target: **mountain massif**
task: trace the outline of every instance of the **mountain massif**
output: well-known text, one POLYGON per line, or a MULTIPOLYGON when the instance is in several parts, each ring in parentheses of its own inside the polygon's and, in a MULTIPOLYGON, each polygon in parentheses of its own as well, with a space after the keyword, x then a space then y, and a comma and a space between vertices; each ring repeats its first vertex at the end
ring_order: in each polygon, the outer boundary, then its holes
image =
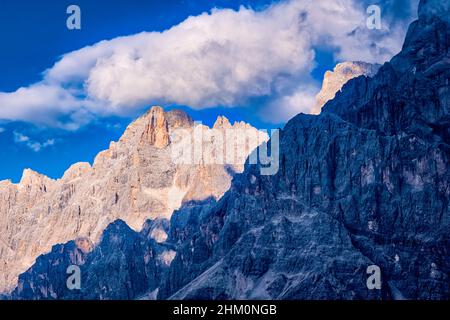
MULTIPOLYGON (((246 163, 243 172, 234 176, 231 185, 219 175, 224 187, 218 195, 205 188, 197 188, 199 179, 183 185, 187 194, 200 195, 182 198, 170 216, 167 208, 161 208, 162 214, 149 215, 141 232, 128 226, 139 226, 144 220, 139 200, 135 200, 137 224, 120 216, 122 207, 89 205, 92 214, 99 222, 111 213, 112 217, 95 230, 97 242, 76 236, 73 231, 63 238, 74 240, 53 246, 50 252, 39 256, 33 266, 19 276, 18 285, 10 297, 14 299, 317 299, 450 299, 450 57, 450 5, 446 1, 422 0, 419 7, 419 19, 410 25, 402 51, 379 69, 373 77, 359 76, 347 82, 331 101, 325 104, 320 115, 298 115, 289 121, 280 133, 279 171, 274 175, 261 175, 259 165, 246 163), (81 288, 69 291, 66 284, 68 265, 78 265, 81 270, 81 288), (368 267, 376 265, 381 271, 381 289, 367 287, 368 267)), ((145 134, 132 134, 137 139, 148 139, 157 148, 168 144, 164 129, 142 130, 145 134)), ((46 180, 39 180, 38 186, 20 197, 41 198, 44 191, 62 195, 46 180)), ((14 243, 14 249, 27 247, 26 237, 3 227, 1 237, 9 233, 16 241, 2 238, 1 244, 14 243)), ((171 187, 174 180, 150 179, 148 183, 151 190, 171 187)), ((25 205, 17 219, 36 219, 47 210, 27 210, 25 205)), ((113 177, 113 162, 106 162, 101 177, 113 177)), ((139 163, 159 163, 152 152, 139 159, 139 163)), ((113 161, 114 148, 101 157, 102 161, 113 161)), ((91 185, 81 199, 90 199, 91 185)), ((123 201, 121 193, 110 202, 123 201)), ((124 139, 124 145, 140 145, 124 139)), ((0 252, 4 255, 10 247, 4 246, 0 252)), ((164 111, 152 108, 151 114, 164 111)), ((109 184, 102 181, 103 191, 109 184)), ((144 123, 157 123, 147 118, 144 123)), ((17 229, 24 222, 17 220, 17 229)))
POLYGON ((301 114, 290 120, 280 135, 280 171, 275 176, 260 176, 256 166, 248 165, 243 173, 234 179, 230 190, 205 216, 188 242, 176 235, 171 238, 180 246, 160 293, 160 298, 191 299, 195 298, 218 299, 242 298, 247 299, 448 299, 450 295, 450 170, 450 132, 449 49, 450 45, 449 2, 422 1, 419 10, 419 19, 410 25, 402 51, 389 62, 383 65, 373 78, 359 77, 349 81, 323 109, 319 117, 301 114), (381 290, 370 290, 366 284, 368 277, 367 268, 373 265, 380 267, 382 283, 381 290))
MULTIPOLYGON (((0 183, 0 292, 14 288, 17 283, 17 276, 28 269, 39 255, 49 252, 54 245, 81 237, 93 245, 98 243, 103 232, 110 223, 121 219, 134 230, 141 230, 146 219, 169 218, 174 210, 186 202, 220 198, 230 186, 231 178, 235 173, 243 171, 243 164, 247 156, 260 142, 269 139, 266 134, 242 122, 231 125, 226 118, 218 117, 213 129, 194 122, 186 113, 176 110, 165 112, 159 107, 153 107, 147 113, 130 124, 119 141, 111 143, 109 149, 98 154, 92 166, 88 163, 78 163, 69 168, 61 179, 54 180, 28 169, 24 171, 21 181, 17 185, 5 180, 0 183), (196 163, 192 161, 175 162, 172 147, 175 142, 177 129, 188 136, 200 135, 203 150, 214 150, 206 148, 211 145, 211 132, 220 133, 228 131, 254 133, 257 139, 247 139, 245 148, 241 148, 243 155, 228 163, 217 161, 206 152, 200 153, 196 163)), ((163 230, 157 229, 150 235, 157 241, 162 242, 167 236, 163 230)))

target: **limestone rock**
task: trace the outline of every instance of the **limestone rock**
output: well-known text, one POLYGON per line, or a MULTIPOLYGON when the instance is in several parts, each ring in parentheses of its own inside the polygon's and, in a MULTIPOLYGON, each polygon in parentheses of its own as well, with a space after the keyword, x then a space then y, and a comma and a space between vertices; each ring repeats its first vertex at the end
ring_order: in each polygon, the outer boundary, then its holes
MULTIPOLYGON (((84 257, 70 241, 65 247, 55 246, 51 253, 41 256, 33 267, 20 276, 17 298, 74 298, 62 287, 61 268, 48 268, 73 261, 80 263, 88 279, 86 287, 77 298, 242 299, 450 299, 450 130, 450 63, 448 56, 450 34, 449 9, 438 0, 422 0, 419 20, 412 23, 401 52, 388 63, 372 78, 358 77, 349 81, 324 108, 319 116, 301 114, 291 119, 280 134, 280 170, 273 176, 262 176, 258 166, 247 164, 243 173, 235 176, 230 188, 222 198, 187 202, 170 217, 170 222, 148 223, 138 235, 122 221, 111 223, 96 248, 84 257), (382 283, 380 291, 367 288, 367 267, 374 264, 380 267, 382 283)), ((14 197, 15 186, 4 181, 2 199, 14 197)), ((137 155, 132 162, 139 163, 141 159, 137 155)))
MULTIPOLYGON (((210 198, 218 199, 228 190, 233 174, 243 171, 243 163, 248 154, 258 145, 254 142, 243 156, 241 162, 230 165, 216 163, 197 165, 193 163, 175 164, 172 158, 172 148, 170 136, 175 130, 184 128, 189 136, 197 128, 206 135, 211 129, 204 126, 198 127, 187 114, 179 110, 165 111, 160 107, 153 107, 149 111, 129 125, 118 142, 111 142, 109 149, 101 152, 96 157, 92 166, 86 162, 72 165, 59 180, 53 180, 28 169, 24 171, 21 181, 17 185, 5 180, 0 183, 0 293, 9 290, 16 284, 18 275, 28 269, 39 255, 50 251, 53 245, 78 238, 85 238, 96 244, 105 228, 117 219, 121 219, 135 230, 140 230, 147 219, 167 218, 185 202, 210 198)), ((156 232, 154 237, 161 240, 161 235, 156 232)), ((255 132, 259 132, 254 127, 246 126, 255 132)), ((204 147, 208 148, 208 141, 204 141, 204 147)), ((246 125, 238 123, 235 127, 241 127, 246 125)))
POLYGON ((133 299, 149 290, 153 291, 159 284, 163 270, 167 268, 168 260, 164 261, 157 260, 159 256, 166 257, 172 255, 170 248, 159 244, 149 236, 149 230, 157 228, 167 232, 167 224, 160 220, 148 220, 141 232, 134 232, 123 220, 117 220, 109 225, 103 233, 99 242, 95 247, 91 247, 87 239, 71 241, 63 245, 54 245, 49 253, 39 256, 31 268, 25 273, 20 275, 18 284, 12 295, 12 299, 133 299), (66 283, 68 276, 66 270, 71 264, 80 267, 80 289, 68 290, 66 283))
POLYGON ((347 82, 334 99, 328 102, 318 116, 300 114, 290 120, 280 134, 280 170, 275 176, 261 176, 257 167, 248 165, 243 174, 235 178, 229 191, 197 219, 182 211, 171 216, 171 228, 175 228, 167 242, 178 244, 177 254, 157 294, 160 299, 417 299, 449 300, 450 294, 450 130, 450 62, 448 55, 450 44, 449 1, 421 0, 419 19, 411 24, 402 51, 370 78, 358 77, 347 82), (381 267, 382 290, 368 290, 366 269, 372 264, 381 267))
POLYGON ((336 93, 341 90, 341 89, 345 83, 354 78, 360 76, 365 76, 370 77, 374 76, 381 65, 367 63, 358 61, 360 62, 343 62, 336 65, 333 71, 327 71, 324 76, 321 90, 316 97, 316 102, 312 110, 312 114, 319 114, 322 108, 326 103, 334 98, 336 93))

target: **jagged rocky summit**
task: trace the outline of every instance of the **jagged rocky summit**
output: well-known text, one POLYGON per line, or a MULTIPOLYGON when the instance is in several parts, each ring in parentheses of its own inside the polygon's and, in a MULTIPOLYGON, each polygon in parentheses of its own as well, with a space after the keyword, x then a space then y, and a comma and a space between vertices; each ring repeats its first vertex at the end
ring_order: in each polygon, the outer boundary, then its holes
POLYGON ((372 77, 376 74, 380 67, 380 65, 367 63, 359 61, 347 62, 338 63, 332 71, 328 71, 325 73, 321 89, 317 95, 315 104, 312 109, 311 114, 319 114, 322 108, 328 101, 332 100, 335 96, 349 80, 361 76, 372 77))
MULTIPOLYGON (((213 129, 196 123, 184 112, 176 110, 166 112, 160 107, 153 107, 147 113, 130 124, 119 141, 111 143, 109 149, 98 154, 92 166, 88 163, 78 163, 69 168, 61 179, 54 180, 28 169, 24 171, 21 181, 17 185, 7 181, 0 181, 0 292, 6 292, 16 286, 18 275, 28 269, 39 255, 49 252, 54 245, 82 237, 88 239, 94 244, 98 243, 103 232, 110 223, 121 219, 134 230, 139 231, 147 219, 170 218, 172 212, 186 202, 220 198, 229 188, 232 176, 237 172, 242 172, 246 156, 258 145, 258 141, 249 139, 245 148, 240 150, 245 154, 230 164, 213 161, 221 155, 215 153, 208 157, 209 162, 205 161, 208 154, 206 150, 213 150, 208 134, 212 133, 213 129), (188 136, 200 133, 204 152, 199 155, 197 163, 174 161, 173 148, 177 130, 188 136)), ((227 130, 246 130, 252 132, 264 141, 268 139, 267 135, 243 122, 237 122, 231 125, 225 117, 219 117, 214 126, 214 132, 223 133, 227 130)), ((153 235, 159 241, 163 241, 167 235, 162 231, 153 235)))
POLYGON ((328 102, 319 116, 298 115, 287 124, 280 136, 280 170, 276 176, 260 176, 256 166, 247 166, 243 174, 236 177, 230 190, 208 214, 191 237, 192 242, 185 242, 179 237, 172 238, 180 247, 160 291, 160 298, 195 299, 448 299, 450 295, 450 173, 449 168, 450 152, 449 53, 450 41, 449 8, 440 2, 422 1, 418 19, 410 27, 402 51, 372 77, 359 77, 348 82, 332 101, 328 102), (375 264, 381 268, 382 290, 368 290, 366 267, 375 264))
MULTIPOLYGON (((301 114, 290 120, 280 135, 280 170, 273 176, 261 176, 259 166, 247 164, 243 173, 235 176, 230 189, 220 199, 186 203, 172 215, 166 228, 167 239, 159 243, 126 227, 122 222, 116 222, 107 228, 98 246, 79 262, 81 254, 72 254, 69 263, 80 263, 86 284, 79 292, 70 292, 62 286, 61 272, 51 267, 79 247, 70 242, 64 247, 54 247, 52 253, 39 257, 36 264, 21 276, 13 298, 37 299, 55 297, 42 294, 50 284, 60 288, 56 298, 117 298, 120 292, 120 298, 179 299, 449 299, 450 295, 450 96, 449 89, 450 67, 449 53, 450 41, 449 1, 421 0, 418 20, 411 24, 402 51, 371 77, 362 76, 352 79, 323 108, 319 116, 301 114), (382 289, 369 289, 367 285, 367 266, 377 265, 381 271, 382 289), (105 284, 101 271, 115 273, 106 277, 112 281, 105 284), (131 243, 137 245, 120 245, 120 250, 114 249, 117 243, 131 243), (169 259, 158 258, 163 252, 169 259)), ((150 220, 147 229, 161 222, 150 220)))

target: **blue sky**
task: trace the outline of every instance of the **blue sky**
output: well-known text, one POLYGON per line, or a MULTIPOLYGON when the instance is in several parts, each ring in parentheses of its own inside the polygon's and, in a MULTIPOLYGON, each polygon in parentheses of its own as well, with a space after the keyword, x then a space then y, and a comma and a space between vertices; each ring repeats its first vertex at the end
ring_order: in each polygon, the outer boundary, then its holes
POLYGON ((112 0, 39 1, 3 0, 0 4, 0 117, 0 179, 19 180, 24 168, 31 168, 54 178, 60 177, 73 162, 91 161, 99 151, 108 147, 110 141, 118 139, 128 123, 152 104, 160 104, 167 108, 183 108, 195 119, 210 125, 219 114, 234 120, 243 120, 261 128, 279 127, 296 112, 307 112, 307 103, 320 87, 323 74, 338 62, 348 60, 385 61, 399 49, 408 22, 414 17, 416 1, 361 1, 343 0, 341 7, 331 8, 329 4, 304 6, 305 1, 231 0, 174 1, 112 0), (383 30, 368 31, 364 29, 367 5, 376 3, 382 8, 383 30), (67 30, 66 25, 66 7, 76 3, 81 9, 82 30, 67 30), (142 77, 133 73, 140 70, 150 78, 141 81, 142 77), (76 62, 75 70, 66 67, 71 60, 76 62), (357 36, 350 37, 348 31, 357 29, 357 36), (118 65, 126 70, 117 76, 118 65), (84 48, 94 45, 100 52, 84 48), (100 45, 95 45, 102 40, 113 40, 100 45), (378 51, 369 50, 374 42, 378 51), (69 54, 81 48, 81 54, 69 54), (107 90, 112 87, 117 88, 112 93, 107 90), (103 62, 94 68, 92 63, 103 62))

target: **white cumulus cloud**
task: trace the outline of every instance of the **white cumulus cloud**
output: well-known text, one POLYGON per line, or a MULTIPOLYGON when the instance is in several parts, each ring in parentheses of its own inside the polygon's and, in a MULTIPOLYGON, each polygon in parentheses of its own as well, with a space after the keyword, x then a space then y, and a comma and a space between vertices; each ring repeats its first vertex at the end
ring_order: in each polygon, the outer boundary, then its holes
POLYGON ((193 17, 163 32, 145 32, 98 43, 64 55, 54 66, 45 72, 42 81, 10 93, 0 92, 0 119, 19 120, 44 123, 74 130, 95 116, 128 114, 150 104, 179 104, 198 109, 219 106, 245 106, 249 99, 256 97, 268 97, 269 103, 264 107, 267 112, 275 111, 267 106, 279 106, 278 115, 272 119, 285 120, 299 110, 307 111, 313 93, 307 79, 314 66, 314 47, 326 44, 335 50, 337 60, 364 60, 370 62, 383 62, 399 51, 405 30, 402 24, 374 31, 365 28, 367 16, 364 8, 355 0, 293 0, 274 4, 262 11, 242 7, 238 10, 218 9, 193 17))

